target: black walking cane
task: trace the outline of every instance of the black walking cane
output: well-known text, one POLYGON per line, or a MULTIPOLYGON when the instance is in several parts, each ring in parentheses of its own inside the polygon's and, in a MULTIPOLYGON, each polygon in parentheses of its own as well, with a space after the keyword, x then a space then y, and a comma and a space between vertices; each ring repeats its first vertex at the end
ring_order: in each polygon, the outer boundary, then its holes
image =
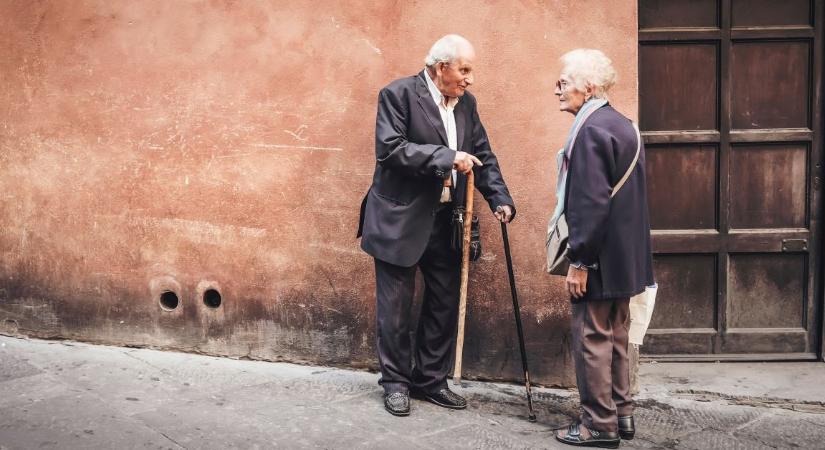
POLYGON ((520 350, 522 363, 524 374, 529 414, 527 419, 531 422, 536 422, 536 416, 533 410, 530 381, 522 324, 520 313, 520 309, 518 301, 510 249, 506 222, 501 222, 501 227, 507 267, 512 298, 520 350))

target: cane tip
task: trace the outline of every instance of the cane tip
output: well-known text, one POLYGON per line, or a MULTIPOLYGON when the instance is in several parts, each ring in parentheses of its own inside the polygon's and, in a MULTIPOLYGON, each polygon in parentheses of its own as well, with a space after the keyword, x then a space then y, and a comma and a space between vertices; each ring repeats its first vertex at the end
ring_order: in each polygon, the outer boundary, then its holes
POLYGON ((537 419, 535 414, 532 414, 528 416, 528 421, 532 423, 534 423, 538 420, 537 419))

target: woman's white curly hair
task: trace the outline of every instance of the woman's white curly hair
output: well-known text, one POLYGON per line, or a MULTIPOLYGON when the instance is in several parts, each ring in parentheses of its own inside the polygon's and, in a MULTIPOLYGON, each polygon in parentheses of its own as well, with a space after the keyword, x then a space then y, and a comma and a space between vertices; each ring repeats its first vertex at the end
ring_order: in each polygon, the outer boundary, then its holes
POLYGON ((567 75, 575 88, 581 92, 585 92, 586 86, 590 85, 593 89, 593 97, 608 100, 608 93, 610 89, 616 82, 617 74, 612 65, 612 61, 600 50, 592 49, 575 49, 564 54, 560 59, 563 66, 562 73, 567 75))

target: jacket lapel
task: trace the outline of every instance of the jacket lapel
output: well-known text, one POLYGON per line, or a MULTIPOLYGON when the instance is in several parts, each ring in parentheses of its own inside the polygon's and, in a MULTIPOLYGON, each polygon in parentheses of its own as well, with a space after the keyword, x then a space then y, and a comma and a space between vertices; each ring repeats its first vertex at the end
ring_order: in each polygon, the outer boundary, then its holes
POLYGON ((443 142, 444 146, 448 144, 445 128, 441 119, 440 114, 427 86, 426 81, 423 77, 426 76, 423 70, 417 78, 417 88, 419 97, 418 102, 432 126, 434 127, 443 142))
POLYGON ((457 142, 457 151, 463 151, 462 148, 463 142, 465 135, 465 109, 463 105, 466 103, 466 99, 463 103, 460 99, 454 110, 454 115, 456 124, 457 142))

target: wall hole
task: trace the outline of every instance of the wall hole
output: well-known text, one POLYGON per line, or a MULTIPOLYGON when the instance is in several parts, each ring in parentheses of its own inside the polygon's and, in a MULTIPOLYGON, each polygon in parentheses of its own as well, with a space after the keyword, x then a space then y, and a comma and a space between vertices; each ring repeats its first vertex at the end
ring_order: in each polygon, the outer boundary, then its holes
POLYGON ((179 299, 176 293, 169 291, 164 291, 160 297, 160 305, 164 310, 171 311, 177 308, 179 304, 179 299))
POLYGON ((212 308, 218 308, 221 304, 222 299, 220 294, 217 290, 213 289, 209 289, 204 292, 203 297, 203 301, 206 306, 212 308))

